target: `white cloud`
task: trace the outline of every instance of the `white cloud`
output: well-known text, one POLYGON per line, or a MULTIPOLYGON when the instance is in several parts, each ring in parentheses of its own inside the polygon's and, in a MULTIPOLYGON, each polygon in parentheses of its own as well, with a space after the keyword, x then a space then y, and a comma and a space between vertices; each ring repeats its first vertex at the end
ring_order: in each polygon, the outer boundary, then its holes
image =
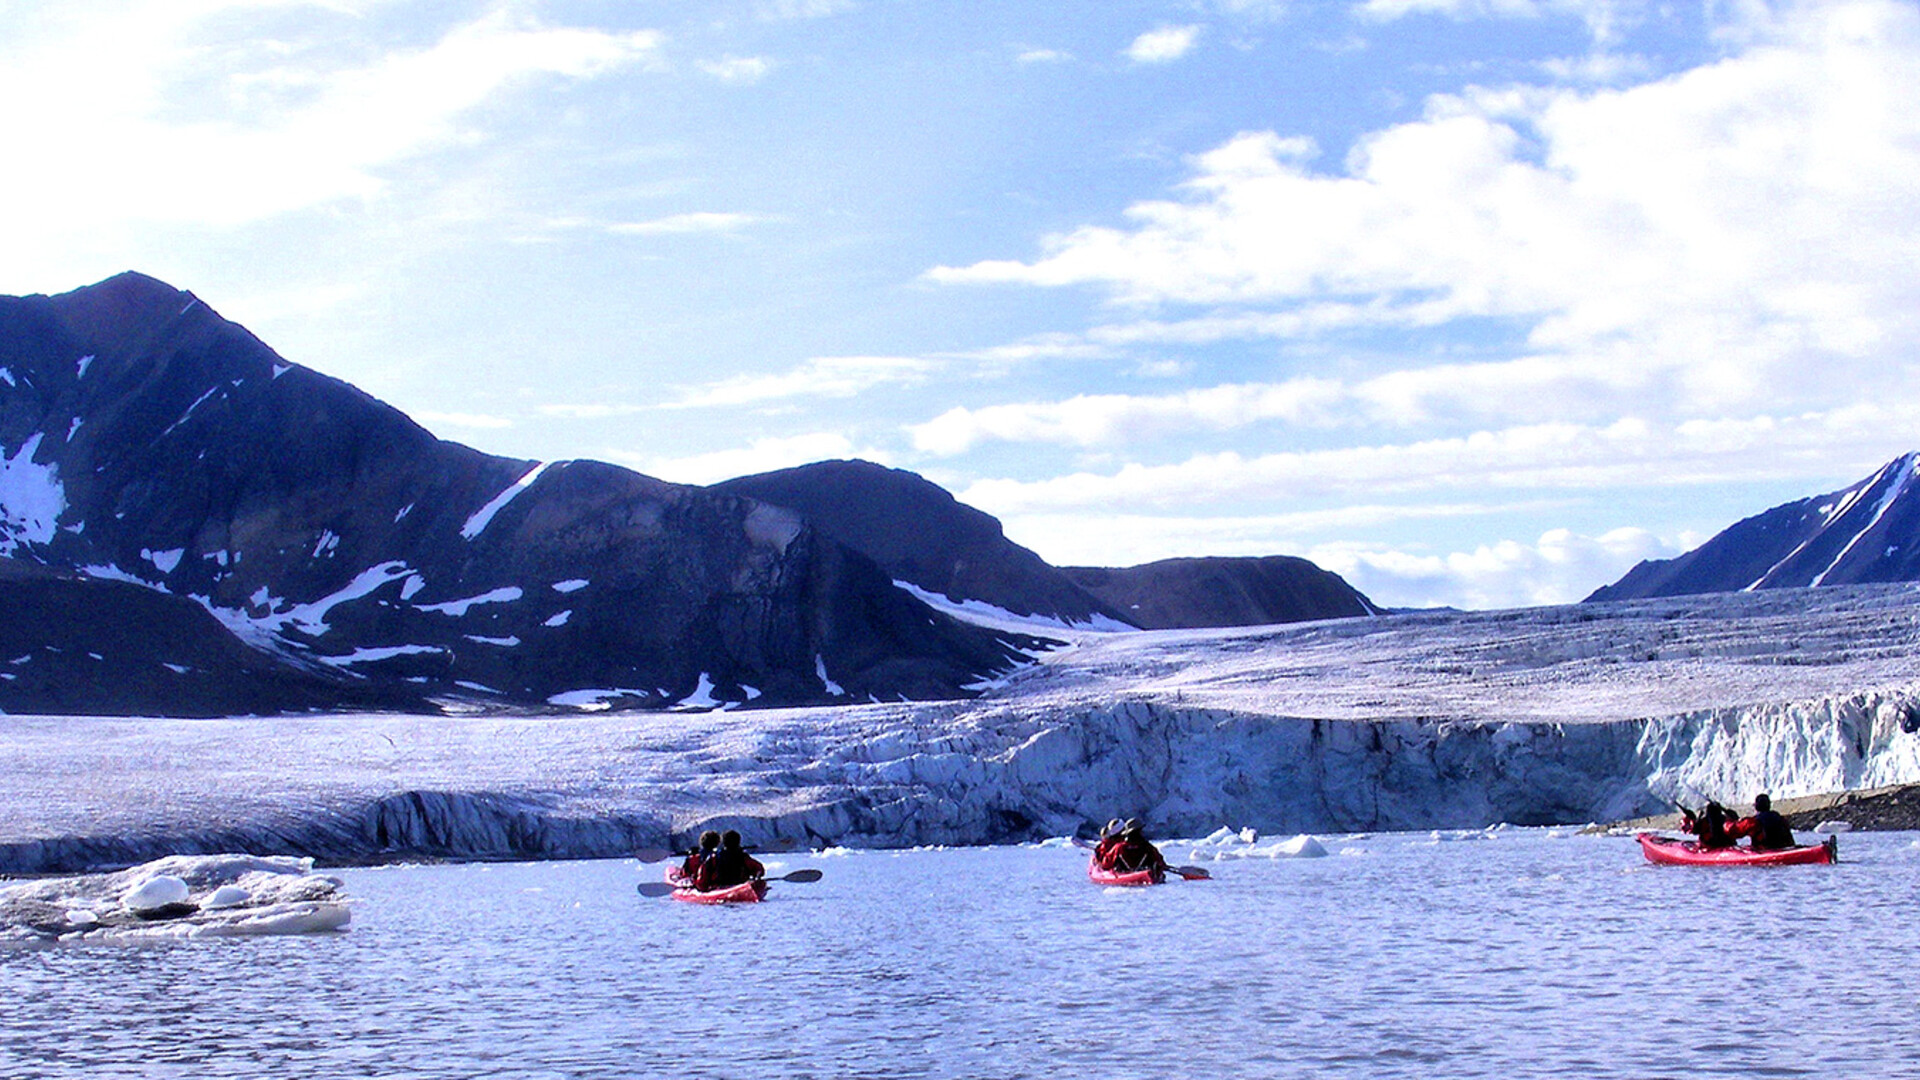
POLYGON ((705 485, 727 479, 838 458, 858 457, 884 464, 890 460, 883 452, 872 449, 857 449, 852 441, 839 433, 826 432, 787 437, 770 437, 753 440, 748 446, 677 458, 670 458, 621 450, 607 451, 608 459, 671 482, 705 485))
POLYGON ((1671 558, 1682 551, 1644 530, 1627 528, 1590 538, 1561 528, 1548 531, 1533 544, 1504 540, 1467 551, 1431 554, 1360 545, 1324 545, 1306 553, 1316 564, 1337 573, 1382 606, 1448 606, 1472 609, 1496 609, 1578 602, 1601 584, 1613 582, 1643 559, 1671 558))
POLYGON ((1335 497, 1369 499, 1383 495, 1456 490, 1632 488, 1763 481, 1865 470, 1920 443, 1920 424, 1911 405, 1898 399, 1823 413, 1657 424, 1629 417, 1606 425, 1539 424, 1412 443, 1245 456, 1232 452, 1199 454, 1170 465, 1129 464, 1110 474, 1079 473, 1033 481, 990 479, 975 481, 960 494, 962 500, 1000 516, 1075 508, 1103 511, 1335 497))
POLYGON ((386 169, 424 151, 483 139, 466 117, 510 86, 536 75, 585 80, 620 68, 655 63, 662 40, 654 31, 619 33, 526 24, 501 9, 448 31, 430 45, 361 52, 332 42, 319 22, 308 40, 233 37, 232 22, 267 6, 238 0, 189 4, 135 1, 20 21, 0 47, 0 100, 32 103, 0 114, 0 139, 17 165, 0 171, 0 219, 16 255, 37 247, 50 259, 96 235, 140 224, 240 225, 314 207, 377 198, 387 190, 386 169))
POLYGON ((1534 543, 1503 540, 1466 551, 1438 552, 1362 542, 1311 543, 1305 538, 1332 530, 1353 530, 1400 522, 1524 513, 1549 515, 1557 504, 1548 500, 1519 503, 1369 505, 1287 514, 1209 517, 1137 515, 1015 514, 1004 519, 1006 534, 1056 565, 1128 566, 1172 557, 1294 555, 1333 571, 1381 605, 1396 607, 1448 606, 1481 609, 1575 602, 1618 578, 1643 559, 1671 558, 1681 553, 1691 537, 1672 544, 1641 528, 1623 528, 1593 538, 1564 529, 1550 529, 1534 543))
POLYGON ((1149 64, 1164 64, 1178 60, 1190 53, 1197 44, 1202 28, 1196 25, 1163 26, 1140 34, 1124 51, 1125 56, 1136 63, 1149 64))
POLYGON ((410 417, 421 425, 432 429, 443 426, 478 429, 502 429, 514 427, 514 421, 509 418, 486 414, 418 410, 410 413, 410 417))
MULTIPOLYGON (((1244 308, 1204 319, 1136 323, 1139 332, 1318 334, 1353 326, 1446 328, 1485 318, 1517 320, 1531 328, 1528 359, 1536 391, 1562 378, 1570 392, 1599 382, 1632 391, 1641 409, 1678 417, 1766 409, 1783 400, 1822 409, 1916 375, 1913 343, 1920 335, 1920 280, 1910 270, 1920 242, 1920 109, 1920 8, 1865 0, 1794 8, 1732 57, 1631 89, 1515 88, 1432 98, 1424 118, 1365 137, 1345 161, 1320 169, 1312 141, 1254 131, 1200 156, 1180 199, 1131 206, 1125 228, 1091 226, 1048 239, 1040 259, 934 268, 932 281, 1105 286, 1119 304, 1244 308)), ((1416 412, 1474 403, 1451 378, 1430 378, 1404 406, 1416 412)))
POLYGON ((1047 48, 1031 48, 1021 50, 1016 57, 1017 61, 1024 64, 1066 62, 1073 59, 1072 54, 1064 51, 1047 48))
POLYGON ((712 212, 689 212, 645 221, 616 223, 606 226, 607 231, 625 235, 679 235, 709 233, 733 233, 764 220, 756 216, 742 213, 712 212))
POLYGON ((1228 385, 1154 396, 1112 394, 1079 396, 1060 402, 997 405, 976 409, 956 407, 926 423, 907 428, 917 449, 941 455, 960 454, 989 439, 1017 442, 1048 442, 1085 447, 1124 444, 1150 438, 1199 430, 1226 430, 1261 421, 1311 422, 1341 397, 1338 384, 1326 380, 1298 379, 1287 383, 1228 385))
POLYGON ((761 18, 772 20, 797 20, 823 18, 854 10, 857 5, 851 0, 762 0, 758 7, 761 18))
POLYGON ((773 62, 761 57, 741 57, 727 56, 717 61, 703 61, 698 65, 701 70, 725 83, 750 84, 760 81, 771 69, 773 62))
POLYGON ((658 406, 610 402, 593 402, 589 403, 552 403, 539 406, 538 411, 541 415, 571 419, 602 419, 634 415, 652 410, 658 406))
POLYGON ((680 397, 662 407, 678 408, 751 405, 799 397, 846 397, 886 384, 911 385, 920 381, 937 366, 929 360, 913 357, 877 356, 840 356, 814 358, 790 371, 778 374, 739 376, 688 390, 680 397))
POLYGON ((1436 14, 1460 21, 1503 18, 1541 18, 1551 16, 1579 17, 1588 27, 1597 42, 1614 41, 1624 28, 1643 17, 1647 4, 1644 0, 1365 0, 1355 8, 1359 17, 1380 21, 1389 21, 1415 14, 1436 14))

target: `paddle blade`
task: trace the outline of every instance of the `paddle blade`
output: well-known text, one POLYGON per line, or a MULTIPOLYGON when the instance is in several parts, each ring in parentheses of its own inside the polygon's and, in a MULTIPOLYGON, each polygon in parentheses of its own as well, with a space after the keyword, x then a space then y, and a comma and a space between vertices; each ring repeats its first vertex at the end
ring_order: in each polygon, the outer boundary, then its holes
POLYGON ((639 895, 651 898, 658 898, 667 896, 675 891, 675 886, 665 882, 642 882, 637 885, 637 891, 639 895))
POLYGON ((807 868, 793 871, 772 880, 799 883, 808 883, 820 881, 824 873, 818 869, 807 868))
POLYGON ((676 857, 675 853, 669 850, 652 848, 643 848, 635 851, 632 856, 638 861, 644 863, 655 863, 676 857))
POLYGON ((1168 871, 1177 874, 1185 880, 1211 880, 1211 873, 1203 868, 1195 866, 1169 866, 1168 871))

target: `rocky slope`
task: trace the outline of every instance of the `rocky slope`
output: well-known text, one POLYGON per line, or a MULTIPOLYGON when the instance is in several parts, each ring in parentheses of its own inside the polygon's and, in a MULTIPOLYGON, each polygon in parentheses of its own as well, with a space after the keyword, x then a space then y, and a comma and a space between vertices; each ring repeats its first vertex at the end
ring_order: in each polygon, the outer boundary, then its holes
POLYGON ((855 460, 823 462, 724 482, 713 487, 791 509, 834 538, 874 560, 894 578, 958 604, 981 603, 1018 615, 1083 626, 1151 629, 1248 626, 1377 614, 1372 604, 1337 575, 1292 557, 1172 559, 1131 568, 1055 567, 1005 537, 1000 522, 914 473, 855 460))
POLYGON ((1258 558, 1177 558, 1124 568, 1063 567, 1067 577, 1144 629, 1171 629, 1267 625, 1380 614, 1371 602, 1339 576, 1299 557, 1274 556, 1258 558))
POLYGON ((1589 602, 1718 592, 1920 580, 1920 489, 1915 485, 1916 455, 1908 454, 1889 462, 1865 479, 1845 489, 1779 506, 1734 524, 1694 550, 1673 559, 1642 561, 1618 582, 1594 591, 1589 602))
POLYGON ((875 561, 894 578, 957 602, 980 601, 1022 616, 1036 616, 1072 624, 1130 625, 1121 615, 1029 550, 1006 539, 998 519, 957 501, 950 493, 916 474, 859 460, 838 460, 734 479, 713 485, 712 490, 742 495, 791 510, 835 539, 875 561))
MULTIPOLYGON (((540 463, 497 458, 442 440, 355 388, 289 362, 190 295, 133 273, 64 295, 0 298, 0 557, 68 572, 39 586, 57 591, 117 580, 197 604, 273 664, 274 676, 240 693, 269 711, 310 707, 438 697, 521 707, 652 707, 964 696, 968 685, 1027 659, 1015 649, 1038 645, 954 623, 899 591, 871 561, 823 536, 794 514, 743 496, 670 484, 595 461, 540 463), (325 686, 365 684, 327 700, 325 686)), ((43 684, 17 679, 0 687, 0 707, 10 711, 94 708, 104 712, 175 711, 171 695, 148 693, 146 682, 101 683, 86 700, 32 691, 43 684)), ((170 660, 129 640, 116 664, 152 669, 170 660)))

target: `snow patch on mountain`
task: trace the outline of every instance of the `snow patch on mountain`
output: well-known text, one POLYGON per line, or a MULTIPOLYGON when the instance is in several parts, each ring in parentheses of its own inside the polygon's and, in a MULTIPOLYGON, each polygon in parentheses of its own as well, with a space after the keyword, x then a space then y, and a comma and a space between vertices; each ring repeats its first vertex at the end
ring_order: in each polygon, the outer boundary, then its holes
POLYGON ((844 688, 829 677, 825 665, 823 655, 816 654, 815 674, 828 694, 836 697, 845 696, 846 692, 844 688))
POLYGON ((184 555, 184 548, 178 548, 159 551, 143 548, 140 553, 141 557, 150 563, 163 575, 170 574, 177 568, 184 555))
POLYGON ((507 586, 494 589, 479 595, 440 603, 417 605, 418 610, 445 614, 455 617, 464 617, 469 609, 477 605, 513 602, 522 598, 523 590, 516 586, 507 586))
POLYGON ((514 499, 528 489, 549 466, 549 462, 542 462, 535 465, 467 519, 459 534, 465 539, 471 540, 481 535, 498 512, 514 499))
POLYGON ((22 545, 50 543, 56 534, 59 518, 68 508, 66 497, 55 464, 39 464, 33 460, 43 440, 43 434, 37 433, 26 439, 10 458, 0 451, 0 556, 12 557, 22 545))
POLYGON ((1100 633, 1139 633, 1138 628, 1099 614, 1084 622, 1069 621, 1050 616, 1019 614, 980 600, 956 601, 942 594, 930 591, 903 580, 896 580, 892 584, 929 606, 963 621, 988 628, 1022 632, 1081 631, 1100 633))
POLYGON ((356 648, 349 654, 342 656, 321 656, 316 658, 323 663, 337 667, 350 667, 357 664, 377 662, 407 655, 440 654, 446 652, 442 647, 427 645, 400 645, 394 646, 356 648))

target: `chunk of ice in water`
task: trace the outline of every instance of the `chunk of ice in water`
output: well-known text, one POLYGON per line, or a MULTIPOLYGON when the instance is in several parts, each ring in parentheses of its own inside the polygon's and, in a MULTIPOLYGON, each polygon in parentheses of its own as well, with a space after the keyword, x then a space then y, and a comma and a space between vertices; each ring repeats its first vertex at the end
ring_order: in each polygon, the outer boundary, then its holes
POLYGON ((158 909, 168 905, 186 901, 190 891, 185 881, 178 877, 167 875, 158 875, 147 879, 132 889, 123 899, 124 906, 130 910, 141 911, 158 909))
POLYGON ((253 898, 248 890, 237 885, 227 884, 216 889, 203 904, 203 908, 212 909, 228 908, 246 904, 253 898))

